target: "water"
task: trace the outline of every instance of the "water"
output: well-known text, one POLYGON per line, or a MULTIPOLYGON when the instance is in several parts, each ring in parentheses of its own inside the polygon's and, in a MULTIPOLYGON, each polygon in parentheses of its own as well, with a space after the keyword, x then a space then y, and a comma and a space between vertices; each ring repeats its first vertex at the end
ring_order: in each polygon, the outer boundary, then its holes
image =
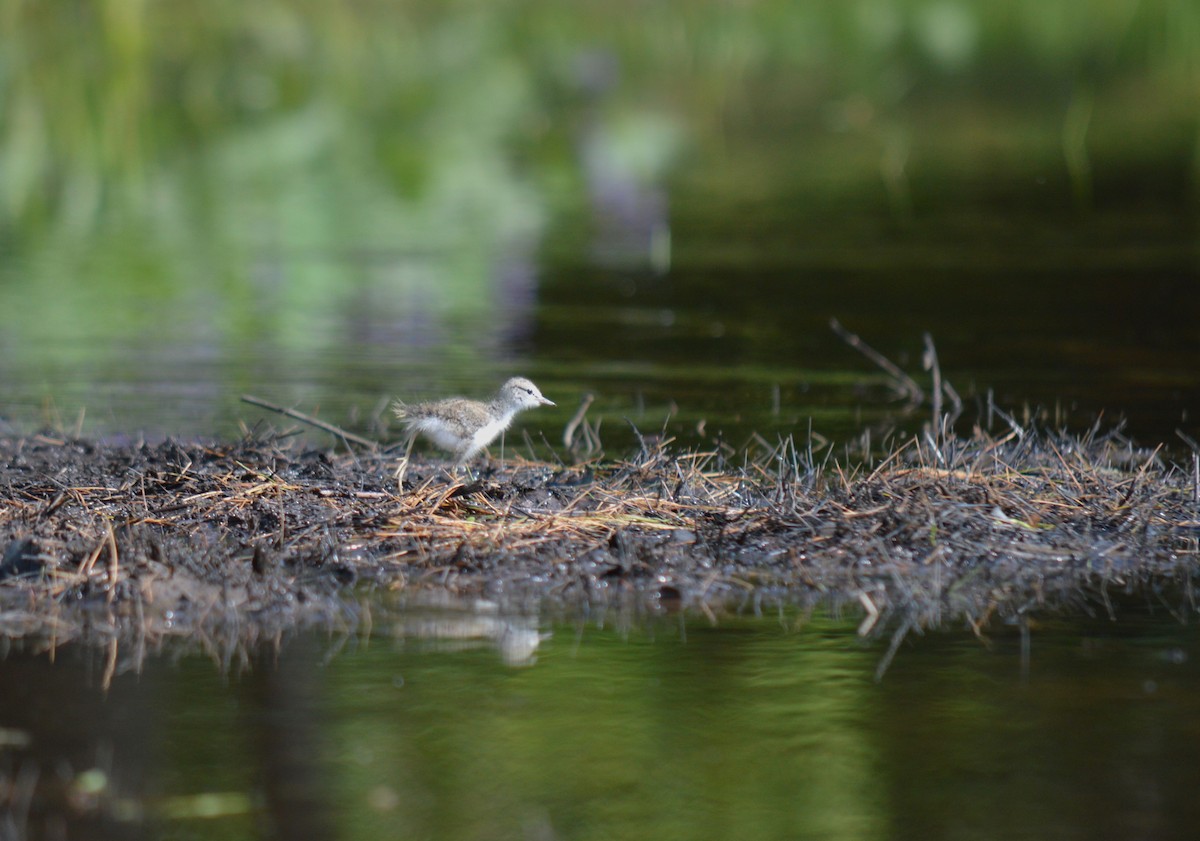
MULTIPOLYGON (((814 222, 776 205, 752 230, 713 231, 717 222, 681 212, 673 236, 678 257, 667 275, 598 266, 577 252, 546 255, 515 288, 502 279, 487 289, 504 307, 415 317, 407 307, 436 288, 437 279, 396 284, 394 275, 417 259, 405 254, 383 255, 358 286, 296 301, 279 282, 249 278, 236 303, 219 290, 180 289, 169 300, 145 302, 142 290, 115 287, 97 296, 71 294, 65 312, 45 312, 54 299, 37 292, 38 277, 0 286, 8 314, 1 368, 7 416, 22 429, 41 425, 93 434, 236 435, 244 425, 283 421, 238 401, 249 392, 386 440, 394 438, 385 409, 389 398, 489 393, 509 374, 532 377, 559 405, 522 420, 542 456, 544 440, 557 444, 583 393, 597 395, 589 415, 608 451, 619 455, 633 443, 629 421, 647 433, 664 430, 686 446, 707 445, 718 436, 740 448, 754 432, 768 438, 814 431, 840 442, 887 420, 914 427, 876 368, 837 338, 827 325, 835 317, 923 382, 922 335, 928 331, 936 341, 943 374, 967 400, 967 418, 976 419, 990 389, 997 403, 1015 413, 1041 408, 1048 422, 1082 429, 1102 414, 1110 424, 1124 419, 1139 441, 1179 445, 1176 428, 1198 436, 1194 411, 1200 358, 1200 291, 1191 232, 1156 218, 1099 215, 1084 222, 1031 218, 1043 241, 1031 248, 997 255, 993 214, 955 225, 937 218, 910 229, 859 232, 874 242, 868 255, 846 223, 814 222), (1159 239, 1139 253, 1132 239, 1159 239)), ((331 282, 356 271, 356 264, 330 257, 331 282)))
POLYGON ((185 4, 156 4, 122 15, 37 16, 22 9, 0 21, 0 34, 29 48, 6 53, 0 170, 0 417, 22 432, 41 426, 93 435, 231 435, 273 418, 238 401, 246 391, 388 441, 388 399, 488 393, 511 374, 531 376, 560 406, 524 422, 536 451, 545 456, 586 392, 606 450, 619 455, 635 441, 629 422, 697 446, 814 431, 840 442, 888 421, 913 429, 878 372, 828 331, 833 316, 921 380, 922 334, 936 339, 943 373, 974 409, 991 391, 1007 409, 1045 408, 1048 421, 1085 427, 1101 412, 1149 445, 1200 434, 1195 418, 1200 351, 1194 74, 1198 12, 1188 4, 1108 0, 1085 16, 1067 0, 1012 9, 971 2, 705 5, 628 24, 631 14, 470 3, 450 11, 435 3, 321 9, 286 2, 197 22, 185 4))
POLYGON ((1188 838, 1200 816, 1192 791, 1200 747, 1200 635, 1170 616, 1124 616, 1121 622, 1049 622, 1034 629, 1026 656, 1017 633, 1000 629, 984 642, 962 633, 935 633, 906 640, 880 680, 874 679, 888 641, 857 639, 852 623, 818 615, 709 620, 665 617, 619 628, 588 622, 543 626, 535 661, 504 658, 486 627, 463 631, 464 613, 442 621, 443 640, 430 639, 434 618, 395 637, 383 622, 369 641, 308 635, 250 650, 225 668, 205 654, 149 656, 135 670, 123 650, 110 677, 104 652, 62 648, 51 666, 46 655, 11 652, 0 662, 6 777, 37 783, 32 807, 17 813, 35 837, 67 823, 73 837, 245 838, 278 832, 279 837, 571 838, 1090 838, 1188 838), (47 807, 64 789, 74 792, 69 809, 47 807))
MULTIPOLYGON (((632 425, 694 447, 816 433, 837 445, 890 424, 918 428, 876 370, 828 330, 834 316, 928 386, 920 360, 926 331, 974 421, 987 401, 1072 428, 1123 421, 1142 444, 1200 439, 1200 239, 1196 222, 1196 61, 1200 6, 1166 0, 891 2, 707 4, 414 3, 394 4, 92 5, 53 15, 11 2, 0 23, 0 432, 228 437, 277 419, 238 400, 247 392, 389 441, 388 399, 487 393, 511 374, 529 375, 559 407, 527 414, 505 444, 546 457, 586 392, 605 452, 618 457, 636 443, 632 425)), ((53 659, 14 646, 0 662, 0 778, 11 783, 0 837, 18 836, 21 820, 45 837, 253 837, 279 826, 281 837, 588 838, 1188 838, 1197 824, 1197 650, 1194 626, 1124 615, 1118 624, 1066 622, 1036 629, 1027 660, 1016 636, 1001 632, 988 644, 952 631, 905 641, 881 683, 873 680, 887 642, 857 640, 851 621, 661 621, 622 628, 534 622, 551 633, 528 666, 531 629, 477 621, 441 643, 301 636, 234 656, 61 648, 53 659)))

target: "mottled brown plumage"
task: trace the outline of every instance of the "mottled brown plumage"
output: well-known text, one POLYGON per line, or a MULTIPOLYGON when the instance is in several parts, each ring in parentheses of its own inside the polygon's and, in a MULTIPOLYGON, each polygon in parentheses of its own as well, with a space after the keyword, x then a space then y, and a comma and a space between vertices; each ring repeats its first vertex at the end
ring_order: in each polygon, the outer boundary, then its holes
POLYGON ((411 436, 404 462, 398 475, 402 474, 416 436, 422 435, 434 444, 455 456, 458 467, 484 449, 509 426, 518 412, 541 405, 555 405, 551 400, 546 399, 532 382, 524 378, 517 377, 506 381, 492 400, 486 403, 459 397, 410 405, 398 400, 393 404, 393 411, 407 426, 411 436))

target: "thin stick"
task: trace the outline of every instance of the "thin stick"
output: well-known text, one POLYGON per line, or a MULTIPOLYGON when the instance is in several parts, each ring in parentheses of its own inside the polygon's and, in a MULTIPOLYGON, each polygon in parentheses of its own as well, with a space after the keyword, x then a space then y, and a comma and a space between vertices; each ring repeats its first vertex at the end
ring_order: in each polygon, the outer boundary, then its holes
POLYGON ((305 414, 293 409, 273 404, 251 395, 243 394, 240 400, 297 420, 338 436, 347 441, 353 442, 374 451, 379 447, 378 443, 344 430, 334 425, 305 414))
POLYGON ((111 688, 112 681, 115 674, 118 651, 118 640, 114 637, 109 644, 101 686, 104 693, 107 693, 111 688))
POLYGON ((943 392, 949 399, 953 407, 953 411, 947 414, 947 423, 953 425, 961 415, 963 410, 963 402, 961 397, 951 383, 947 380, 942 383, 943 392))
POLYGON ((1200 444, 1194 439, 1189 436, 1180 429, 1176 428, 1176 435, 1187 444, 1194 453, 1200 453, 1200 444))
POLYGON ((941 373, 936 351, 931 334, 926 332, 923 337, 925 349, 924 360, 924 367, 932 372, 933 381, 932 390, 932 405, 933 435, 936 447, 942 440, 942 382, 941 373))
POLYGON ((894 633, 887 651, 877 666, 874 677, 876 682, 880 682, 888 669, 899 647, 905 638, 907 634, 914 626, 914 621, 910 618, 903 623, 894 633))
POLYGON ((594 394, 587 393, 582 396, 580 407, 564 429, 563 438, 564 447, 572 448, 575 434, 580 424, 584 422, 587 410, 594 400, 594 394))
POLYGON ((859 601, 867 612, 867 616, 863 620, 858 627, 857 634, 861 637, 866 637, 877 622, 880 616, 880 612, 868 595, 865 591, 859 591, 858 596, 859 601))
POLYGON ((831 330, 851 347, 857 350, 895 379, 914 404, 920 404, 924 398, 923 390, 913 379, 888 359, 865 343, 858 335, 847 330, 836 318, 831 318, 830 323, 831 330))
POLYGON ((107 527, 107 545, 110 553, 108 574, 109 578, 109 588, 107 596, 107 602, 111 604, 116 594, 116 587, 119 570, 119 559, 114 530, 110 521, 107 527))

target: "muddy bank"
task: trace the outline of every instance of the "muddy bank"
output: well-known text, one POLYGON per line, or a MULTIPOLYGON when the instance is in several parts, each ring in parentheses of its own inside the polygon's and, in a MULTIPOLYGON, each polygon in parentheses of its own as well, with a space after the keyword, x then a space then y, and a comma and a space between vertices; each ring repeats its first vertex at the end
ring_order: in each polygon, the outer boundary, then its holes
POLYGON ((0 440, 0 637, 47 640, 136 638, 151 641, 210 634, 259 638, 309 624, 351 630, 368 621, 373 594, 382 591, 404 598, 443 593, 485 598, 513 611, 634 602, 641 609, 744 609, 780 603, 847 605, 862 615, 864 633, 958 622, 977 627, 1045 610, 1105 611, 1115 596, 1130 594, 1180 613, 1196 610, 1191 594, 1200 574, 1200 489, 1190 461, 1183 468, 1114 434, 1079 437, 1013 432, 1004 437, 901 442, 888 456, 851 469, 829 461, 813 464, 789 442, 754 455, 647 448, 626 460, 574 465, 486 461, 470 480, 452 478, 438 460, 414 460, 401 490, 394 483, 395 456, 385 452, 336 453, 312 449, 283 437, 226 443, 105 443, 38 436, 0 440))

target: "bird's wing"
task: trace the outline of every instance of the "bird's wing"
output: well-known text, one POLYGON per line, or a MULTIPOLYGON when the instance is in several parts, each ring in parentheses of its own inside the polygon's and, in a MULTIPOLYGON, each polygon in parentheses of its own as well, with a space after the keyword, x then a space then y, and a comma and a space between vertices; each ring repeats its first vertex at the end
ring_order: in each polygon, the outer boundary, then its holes
POLYGON ((421 429, 434 420, 460 437, 468 438, 489 420, 485 405, 462 398, 451 398, 435 402, 406 407, 406 420, 416 429, 421 429))

